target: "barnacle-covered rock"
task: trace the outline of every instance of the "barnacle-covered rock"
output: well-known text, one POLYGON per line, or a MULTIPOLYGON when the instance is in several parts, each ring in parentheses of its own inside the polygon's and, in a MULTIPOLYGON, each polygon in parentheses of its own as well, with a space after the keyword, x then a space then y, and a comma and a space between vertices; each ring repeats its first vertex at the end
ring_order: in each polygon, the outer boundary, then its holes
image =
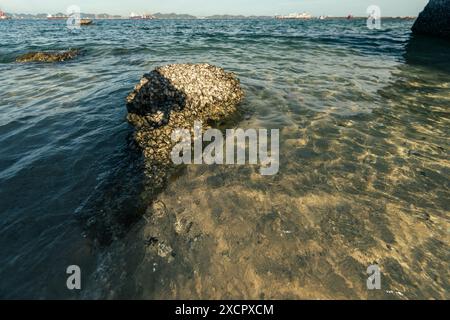
POLYGON ((237 106, 244 96, 239 81, 233 73, 226 72, 221 68, 207 64, 174 64, 157 68, 144 76, 134 90, 127 98, 128 120, 136 129, 134 140, 143 152, 145 160, 146 175, 154 190, 163 187, 165 180, 172 165, 170 155, 174 144, 171 140, 172 130, 181 129, 192 129, 196 120, 204 123, 221 120, 230 116, 236 111, 237 106))
POLYGON ((19 56, 16 60, 16 62, 24 63, 31 62, 61 62, 75 58, 81 51, 77 49, 71 49, 71 50, 60 52, 32 52, 19 56))

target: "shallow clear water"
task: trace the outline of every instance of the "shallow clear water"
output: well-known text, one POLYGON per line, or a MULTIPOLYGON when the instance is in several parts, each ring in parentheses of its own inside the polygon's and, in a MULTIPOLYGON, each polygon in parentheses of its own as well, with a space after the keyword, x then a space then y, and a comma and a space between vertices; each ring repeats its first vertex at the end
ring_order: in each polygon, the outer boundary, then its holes
POLYGON ((7 298, 434 298, 449 298, 450 166, 449 156, 450 44, 438 40, 410 38, 411 21, 384 20, 382 30, 367 30, 364 20, 288 21, 265 20, 219 21, 95 21, 95 25, 71 34, 62 21, 4 21, 0 22, 0 188, 0 297, 7 298), (241 109, 247 115, 231 126, 243 128, 280 128, 280 173, 272 177, 261 177, 256 166, 189 166, 182 169, 153 203, 142 203, 139 169, 127 144, 132 129, 126 122, 125 98, 141 75, 159 65, 178 62, 210 62, 238 74, 247 95, 241 109), (83 48, 83 54, 72 61, 59 64, 20 64, 13 62, 19 54, 39 50, 63 50, 71 48, 83 48), (121 232, 106 245, 84 232, 87 221, 79 216, 110 215, 121 232), (74 293, 67 290, 65 268, 74 263, 82 268, 83 291, 74 293), (366 290, 366 268, 375 262, 381 266, 383 287, 376 292, 366 290))

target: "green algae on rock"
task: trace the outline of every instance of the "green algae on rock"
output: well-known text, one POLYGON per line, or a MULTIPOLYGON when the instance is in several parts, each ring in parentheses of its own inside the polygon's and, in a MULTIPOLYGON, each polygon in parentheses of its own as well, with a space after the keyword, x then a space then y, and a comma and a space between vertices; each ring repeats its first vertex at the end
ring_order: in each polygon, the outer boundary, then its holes
POLYGON ((17 57, 16 62, 24 63, 33 62, 61 62, 72 59, 79 55, 80 50, 76 49, 70 49, 70 50, 59 52, 31 52, 17 57))
POLYGON ((134 90, 127 98, 128 121, 136 127, 134 139, 138 146, 143 152, 145 160, 145 171, 153 190, 162 188, 172 166, 170 154, 174 144, 171 140, 172 130, 181 129, 192 129, 196 120, 204 123, 222 120, 232 115, 237 109, 237 105, 242 101, 244 94, 240 86, 240 82, 233 73, 226 72, 221 68, 207 64, 174 64, 157 68, 144 76, 134 90))

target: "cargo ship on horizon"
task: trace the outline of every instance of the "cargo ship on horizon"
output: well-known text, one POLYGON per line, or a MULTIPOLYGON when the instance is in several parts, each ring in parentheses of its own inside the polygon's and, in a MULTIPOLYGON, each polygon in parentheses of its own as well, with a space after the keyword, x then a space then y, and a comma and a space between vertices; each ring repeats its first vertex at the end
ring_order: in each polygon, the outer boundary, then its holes
POLYGON ((50 14, 48 14, 47 17, 48 20, 65 20, 69 18, 69 16, 63 15, 56 15, 54 16, 50 14))
POLYGON ((137 14, 133 12, 132 12, 129 17, 130 19, 135 20, 151 20, 156 18, 153 15, 149 14, 145 14, 145 13, 141 15, 137 14))
POLYGON ((306 13, 292 13, 288 15, 284 15, 276 16, 276 19, 299 19, 306 20, 311 19, 314 17, 310 14, 306 13))

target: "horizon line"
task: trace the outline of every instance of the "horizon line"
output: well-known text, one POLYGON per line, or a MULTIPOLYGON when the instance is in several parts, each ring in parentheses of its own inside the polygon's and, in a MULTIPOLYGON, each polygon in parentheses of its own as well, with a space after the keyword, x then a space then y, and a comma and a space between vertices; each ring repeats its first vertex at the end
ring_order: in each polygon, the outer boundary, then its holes
MULTIPOLYGON (((269 14, 271 15, 263 14, 256 14, 246 15, 246 14, 216 13, 208 15, 198 15, 186 13, 166 12, 158 12, 152 13, 146 12, 142 12, 138 14, 147 15, 155 15, 159 14, 166 15, 183 15, 195 17, 200 18, 204 17, 219 16, 232 16, 239 17, 237 16, 248 17, 270 17, 285 16, 285 14, 269 14)), ((131 11, 128 15, 118 14, 113 14, 105 12, 93 13, 95 12, 81 12, 81 14, 96 15, 106 15, 113 16, 128 17, 135 12, 131 11)), ((22 12, 11 12, 3 11, 6 13, 16 15, 41 15, 45 14, 48 15, 52 15, 51 13, 47 12, 30 13, 22 12)), ((347 17, 350 15, 325 15, 327 14, 315 15, 311 14, 312 17, 319 17, 323 16, 331 18, 340 18, 347 17)), ((417 15, 396 15, 394 16, 386 16, 380 18, 386 18, 409 17, 417 17, 417 15)), ((367 16, 352 15, 353 18, 367 18, 367 16)), ((52 14, 59 14, 64 12, 59 11, 52 14)), ((308 14, 308 12, 302 12, 308 14)), ((300 13, 299 11, 295 13, 300 13)), ((2 11, 1 7, 0 11, 2 11)))

